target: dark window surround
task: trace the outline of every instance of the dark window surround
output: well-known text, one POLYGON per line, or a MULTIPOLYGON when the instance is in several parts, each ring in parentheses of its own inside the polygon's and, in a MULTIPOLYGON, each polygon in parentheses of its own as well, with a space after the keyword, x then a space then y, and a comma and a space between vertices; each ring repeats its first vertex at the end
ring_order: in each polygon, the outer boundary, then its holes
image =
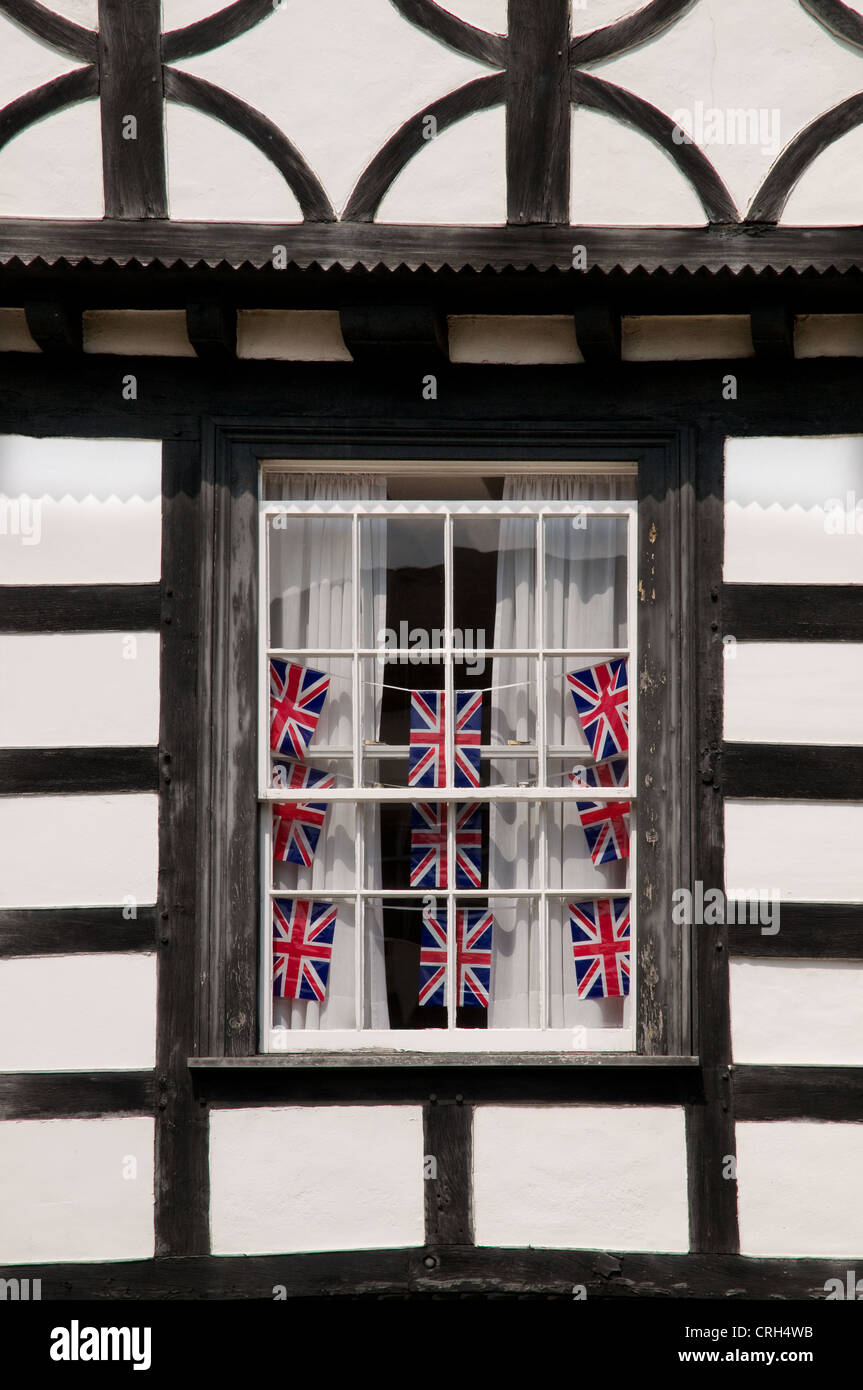
MULTIPOLYGON (((687 432, 581 432, 573 426, 505 431, 485 422, 455 430, 425 432, 359 424, 332 431, 288 424, 251 426, 247 422, 215 425, 204 444, 203 483, 211 514, 203 519, 201 663, 202 693, 199 781, 203 805, 220 809, 203 826, 200 860, 201 942, 198 1059, 247 1061, 258 1054, 259 925, 256 759, 258 467, 265 458, 319 458, 322 466, 341 457, 524 459, 526 466, 574 460, 636 460, 639 467, 639 670, 640 767, 639 804, 639 995, 637 1003, 636 1051, 643 1059, 693 1056, 689 944, 684 934, 671 930, 666 915, 673 888, 691 880, 691 790, 688 773, 694 764, 689 586, 683 581, 692 544, 691 485, 692 452, 687 432)), ((585 1065, 584 1055, 543 1054, 502 1059, 502 1066, 585 1065)), ((297 1067, 298 1060, 280 1055, 267 1061, 267 1068, 297 1067)), ((338 1054, 320 1054, 315 1065, 344 1066, 338 1054)))

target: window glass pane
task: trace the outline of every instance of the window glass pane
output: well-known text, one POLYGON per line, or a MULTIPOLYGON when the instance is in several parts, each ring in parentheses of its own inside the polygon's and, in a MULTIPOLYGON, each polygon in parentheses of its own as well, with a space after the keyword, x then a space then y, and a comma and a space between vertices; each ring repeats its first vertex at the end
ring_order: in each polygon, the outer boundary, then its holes
POLYGON ((349 517, 301 518, 281 514, 270 518, 268 526, 270 600, 269 604, 270 646, 278 648, 306 648, 315 644, 330 648, 350 649, 353 643, 352 522, 349 517))
MULTIPOLYGON (((592 1029, 617 1029, 628 1025, 632 1016, 631 977, 633 958, 629 919, 630 903, 626 897, 611 895, 604 897, 577 895, 549 899, 549 1026, 553 1028, 592 1029), (603 949, 591 950, 598 943, 603 949)), ((573 1038, 573 1046, 584 1046, 577 1030, 573 1038)))
POLYGON ((495 1029, 520 1028, 537 1028, 541 1026, 543 989, 541 966, 540 923, 541 917, 539 900, 492 893, 487 900, 493 919, 490 1003, 488 1010, 488 1027, 495 1029))
POLYGON ((492 680, 485 680, 491 687, 485 698, 488 705, 490 750, 484 759, 487 779, 483 784, 493 786, 533 786, 537 784, 538 761, 536 743, 536 689, 538 662, 533 658, 496 657, 489 665, 492 680))
POLYGON ((407 517, 363 518, 360 523, 361 583, 361 646, 368 648, 440 648, 443 644, 444 606, 444 523, 442 518, 407 517))
POLYGON ((375 817, 379 818, 380 855, 375 861, 368 851, 373 838, 366 833, 365 882, 367 888, 381 887, 389 890, 412 889, 427 894, 453 887, 457 889, 480 889, 488 882, 489 804, 469 801, 446 803, 419 797, 414 803, 390 802, 366 807, 367 825, 375 817), (448 815, 452 815, 455 838, 455 881, 451 882, 448 842, 448 815))
POLYGON ((273 888, 288 893, 353 889, 356 885, 357 808, 352 804, 341 802, 331 804, 315 799, 312 791, 310 801, 297 803, 271 803, 272 827, 273 888))
POLYGON ((446 954, 441 944, 441 910, 445 911, 446 899, 439 896, 427 903, 425 915, 422 896, 403 899, 372 899, 367 901, 367 909, 380 914, 383 920, 384 951, 389 1024, 392 1029, 438 1029, 447 1027, 446 996, 443 981, 446 954))
POLYGON ((597 801, 595 792, 582 802, 551 802, 547 809, 546 851, 547 855, 547 887, 574 889, 590 892, 630 887, 630 841, 632 830, 632 814, 629 802, 597 801))
POLYGON ((549 756, 547 768, 550 786, 565 786, 564 772, 579 766, 588 768, 628 753, 630 737, 629 658, 606 658, 597 653, 581 652, 568 657, 547 659, 545 683, 546 697, 546 732, 549 756))
MULTIPOLYGON (((271 901, 272 939, 273 1029, 296 1030, 346 1028, 356 1028, 355 987, 355 902, 287 892, 277 894, 271 901)), ((273 1045, 278 1048, 278 1037, 273 1045)))
POLYGON ((618 647, 627 645, 626 577, 627 521, 625 517, 580 516, 548 518, 545 522, 545 607, 546 645, 553 648, 618 647))
POLYGON ((535 557, 536 523, 535 518, 457 517, 453 520, 454 645, 472 648, 497 646, 522 648, 535 646, 535 557))
MULTIPOLYGON (((271 761, 301 761, 319 767, 321 759, 350 755, 353 745, 352 658, 312 655, 304 655, 288 652, 284 656, 269 658, 269 738, 271 761)), ((350 764, 345 761, 344 770, 350 772, 350 764)))

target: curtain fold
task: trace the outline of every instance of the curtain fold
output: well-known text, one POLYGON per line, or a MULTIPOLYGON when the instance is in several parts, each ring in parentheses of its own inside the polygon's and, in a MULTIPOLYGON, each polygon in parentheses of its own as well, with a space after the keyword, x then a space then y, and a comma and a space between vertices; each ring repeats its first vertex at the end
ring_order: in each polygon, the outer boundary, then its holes
MULTIPOLYGON (((291 518, 279 544, 271 545, 272 640, 285 648, 351 648, 353 612, 351 518, 291 518)), ((296 866, 297 889, 285 889, 285 895, 315 893, 325 898, 328 890, 353 888, 359 875, 365 874, 365 887, 380 887, 380 822, 378 806, 371 804, 363 810, 349 803, 330 804, 321 839, 311 867, 296 866), (364 814, 365 864, 356 863, 356 816, 364 814)), ((322 1002, 274 999, 273 1025, 281 1029, 355 1028, 355 908, 352 902, 339 906, 326 999, 322 1002)), ((374 475, 268 473, 266 483, 268 500, 317 501, 385 500, 386 478, 374 475)), ((315 767, 316 750, 328 746, 352 747, 354 721, 350 658, 322 658, 320 665, 333 679, 306 762, 315 767)), ((365 1027, 389 1028, 384 956, 383 913, 367 900, 365 950, 365 1027)), ((363 563, 360 570, 362 612, 373 617, 375 632, 386 626, 386 534, 384 521, 372 520, 366 523, 363 563)), ((380 733, 381 685, 368 683, 368 669, 361 672, 362 727, 380 733)), ((350 761, 333 764, 345 785, 350 779, 350 761)), ((376 681, 383 677, 375 667, 376 681)))
MULTIPOLYGON (((541 992, 538 912, 527 903, 502 896, 502 890, 540 886, 538 813, 527 803, 491 804, 489 843, 489 903, 495 919, 489 1028, 537 1027, 540 1022, 541 992)), ((547 533, 544 606, 549 646, 588 649, 625 645, 625 593, 613 524, 591 520, 577 529, 570 518, 552 524, 547 533)), ((494 641, 496 649, 535 646, 535 520, 505 517, 500 526, 494 641)), ((558 905, 550 899, 549 926, 550 1027, 619 1027, 623 1018, 621 1000, 578 1001, 565 895, 558 905)), ((574 807, 562 809, 559 803, 548 806, 546 828, 550 889, 577 880, 583 887, 603 892, 625 885, 626 863, 594 867, 574 807)), ((491 740, 494 745, 536 742, 536 688, 533 662, 517 658, 495 658, 491 700, 491 740)), ((503 494, 504 501, 592 501, 632 497, 632 478, 570 474, 507 477, 503 494)), ((567 747, 566 771, 590 757, 563 674, 574 664, 563 660, 548 670, 545 685, 547 742, 567 747)), ((535 785, 539 771, 534 760, 491 759, 491 784, 535 785)), ((561 786, 570 786, 562 770, 561 786)))

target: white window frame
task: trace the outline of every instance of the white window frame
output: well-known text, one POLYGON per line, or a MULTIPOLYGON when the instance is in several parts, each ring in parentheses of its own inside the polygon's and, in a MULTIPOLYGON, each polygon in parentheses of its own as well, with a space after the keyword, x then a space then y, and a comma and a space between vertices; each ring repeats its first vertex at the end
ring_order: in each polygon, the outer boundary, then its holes
MULTIPOLYGON (((355 501, 325 503, 264 500, 266 474, 285 471, 343 473, 430 474, 454 469, 488 476, 527 471, 558 476, 565 473, 635 474, 634 464, 551 463, 543 466, 492 462, 381 462, 297 461, 266 463, 259 469, 258 803, 261 814, 260 973, 260 1049, 262 1053, 382 1050, 395 1053, 635 1052, 637 977, 637 681, 637 616, 638 504, 635 500, 568 502, 355 501), (456 933, 448 931, 448 1025, 441 1029, 274 1029, 272 1022, 272 898, 290 891, 273 887, 270 803, 309 800, 309 790, 290 791, 270 785, 268 663, 270 656, 352 659, 354 728, 352 755, 354 785, 313 792, 315 801, 360 803, 417 802, 418 789, 362 787, 362 758, 382 756, 363 749, 360 710, 361 661, 381 656, 381 648, 360 648, 360 517, 443 516, 445 547, 445 646, 433 650, 436 664, 445 663, 447 768, 453 769, 453 654, 468 660, 501 656, 535 658, 538 673, 536 747, 519 747, 512 755, 537 757, 538 786, 471 788, 471 801, 534 802, 539 812, 538 852, 544 870, 541 887, 521 890, 461 889, 431 890, 447 904, 449 922, 454 922, 456 902, 504 897, 540 901, 540 973, 544 983, 540 1025, 532 1029, 456 1028, 456 933), (630 989, 625 1004, 626 1023, 621 1028, 549 1027, 548 899, 598 897, 597 888, 549 889, 546 880, 546 805, 584 799, 584 789, 548 786, 546 759, 574 751, 547 747, 545 739, 545 662, 563 658, 576 664, 582 651, 593 659, 626 656, 629 675, 629 787, 603 788, 602 800, 629 800, 632 804, 629 888, 608 890, 608 895, 631 899, 630 989), (337 649, 268 647, 270 520, 279 514, 301 518, 342 516, 353 518, 353 647, 337 649), (545 647, 544 578, 544 517, 621 517, 628 519, 626 596, 628 648, 564 649, 545 647), (536 517, 535 648, 471 649, 453 646, 453 520, 461 516, 536 517)), ((362 869, 362 816, 358 816, 357 880, 353 890, 303 891, 304 896, 355 904, 355 1018, 363 1019, 364 900, 424 900, 430 890, 364 888, 362 869)), ((434 788, 433 800, 445 803, 465 801, 465 787, 434 788)), ((448 818, 448 863, 455 864, 454 823, 448 818)), ((389 659, 418 654, 387 648, 389 659)))

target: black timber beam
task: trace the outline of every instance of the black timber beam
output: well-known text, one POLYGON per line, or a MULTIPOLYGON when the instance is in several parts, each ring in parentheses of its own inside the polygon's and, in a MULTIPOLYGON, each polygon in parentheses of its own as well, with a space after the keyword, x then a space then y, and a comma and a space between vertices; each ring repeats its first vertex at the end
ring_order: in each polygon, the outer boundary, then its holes
POLYGON ((863 747, 855 746, 724 743, 721 758, 723 791, 728 798, 794 798, 812 800, 863 800, 863 747))
POLYGON ((575 310, 575 330, 578 346, 586 363, 599 365, 617 363, 621 361, 621 315, 609 305, 586 305, 575 310))
POLYGON ((722 590, 722 611, 723 633, 745 641, 863 641, 863 586, 848 585, 740 584, 726 584, 722 590))
POLYGON ((88 632, 111 631, 127 632, 158 631, 161 625, 161 597, 159 584, 133 585, 3 586, 0 590, 0 633, 88 632))
POLYGON ((447 362, 449 356, 447 319, 444 314, 429 305, 389 305, 345 306, 340 309, 341 328, 346 345, 356 363, 371 367, 406 368, 439 367, 447 362))
POLYGON ((131 907, 27 908, 9 908, 0 910, 0 958, 80 954, 146 952, 156 950, 157 912, 155 906, 137 906, 131 907), (124 917, 125 912, 134 912, 134 916, 124 917))
POLYGON ((778 933, 764 934, 759 924, 734 926, 729 932, 729 950, 732 955, 770 959, 810 959, 863 960, 863 904, 782 902, 779 906, 778 933))
POLYGON ((65 356, 81 354, 83 350, 83 315, 81 310, 62 303, 34 302, 24 306, 29 333, 39 348, 45 353, 52 356, 65 356))
POLYGON ((0 786, 4 794, 28 794, 149 792, 158 790, 158 757, 156 748, 123 747, 65 748, 0 749, 0 786))
POLYGON ((795 314, 785 305, 780 303, 753 307, 750 318, 752 339, 756 357, 783 360, 794 358, 794 340, 795 314))
POLYGON ((188 337, 197 355, 203 360, 216 363, 225 363, 237 357, 237 309, 216 300, 189 305, 186 312, 188 337))

